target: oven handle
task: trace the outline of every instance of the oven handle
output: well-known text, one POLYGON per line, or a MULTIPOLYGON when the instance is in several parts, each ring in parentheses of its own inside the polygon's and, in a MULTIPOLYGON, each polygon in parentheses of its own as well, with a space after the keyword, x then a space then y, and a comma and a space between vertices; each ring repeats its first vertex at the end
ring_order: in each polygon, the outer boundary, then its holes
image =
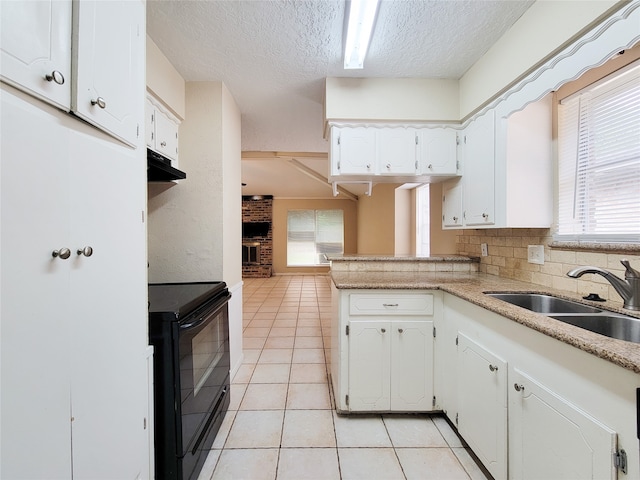
POLYGON ((217 302, 213 305, 207 308, 207 310, 201 314, 197 315, 197 320, 187 323, 182 323, 178 326, 180 330, 187 330, 191 329, 196 328, 202 324, 211 314, 219 309, 226 304, 229 300, 230 296, 225 296, 223 299, 217 302))

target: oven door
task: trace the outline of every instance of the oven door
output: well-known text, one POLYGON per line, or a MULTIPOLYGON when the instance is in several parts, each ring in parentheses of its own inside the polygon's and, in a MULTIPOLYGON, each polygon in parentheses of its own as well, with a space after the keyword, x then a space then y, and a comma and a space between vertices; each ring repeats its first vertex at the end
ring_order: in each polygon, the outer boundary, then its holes
POLYGON ((182 441, 178 448, 178 456, 182 457, 189 452, 195 452, 206 435, 205 431, 211 423, 209 419, 220 396, 221 390, 225 388, 228 381, 230 364, 229 360, 228 301, 229 296, 216 300, 211 304, 206 305, 193 315, 178 324, 179 340, 180 414, 177 420, 181 423, 182 441))

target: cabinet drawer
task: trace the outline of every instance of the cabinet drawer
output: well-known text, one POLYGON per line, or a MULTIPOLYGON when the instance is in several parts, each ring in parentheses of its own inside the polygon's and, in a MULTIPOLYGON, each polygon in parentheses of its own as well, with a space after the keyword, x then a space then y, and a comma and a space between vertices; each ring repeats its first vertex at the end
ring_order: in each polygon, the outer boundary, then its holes
POLYGON ((382 295, 372 294, 350 294, 349 309, 350 315, 418 315, 422 316, 427 315, 433 315, 433 294, 386 294, 382 295))

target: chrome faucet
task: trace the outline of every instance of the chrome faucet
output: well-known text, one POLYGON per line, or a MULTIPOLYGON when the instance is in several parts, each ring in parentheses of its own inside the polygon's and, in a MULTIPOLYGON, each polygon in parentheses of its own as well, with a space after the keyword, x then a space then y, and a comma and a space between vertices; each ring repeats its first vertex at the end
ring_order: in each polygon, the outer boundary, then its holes
POLYGON ((578 278, 585 274, 598 274, 604 277, 614 288, 620 295, 624 302, 623 307, 632 310, 640 310, 640 273, 631 267, 628 260, 622 260, 621 263, 626 269, 625 276, 625 280, 621 279, 607 270, 592 266, 586 266, 575 268, 567 273, 568 277, 578 278))

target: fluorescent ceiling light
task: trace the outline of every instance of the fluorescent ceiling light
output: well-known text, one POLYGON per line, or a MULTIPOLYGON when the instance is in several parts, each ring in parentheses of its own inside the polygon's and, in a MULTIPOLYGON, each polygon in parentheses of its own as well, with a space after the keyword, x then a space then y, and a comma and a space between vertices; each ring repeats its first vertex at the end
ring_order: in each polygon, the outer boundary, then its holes
POLYGON ((379 0, 351 0, 349 3, 349 9, 347 35, 345 47, 344 69, 362 69, 364 60, 369 44, 376 16, 379 0))

